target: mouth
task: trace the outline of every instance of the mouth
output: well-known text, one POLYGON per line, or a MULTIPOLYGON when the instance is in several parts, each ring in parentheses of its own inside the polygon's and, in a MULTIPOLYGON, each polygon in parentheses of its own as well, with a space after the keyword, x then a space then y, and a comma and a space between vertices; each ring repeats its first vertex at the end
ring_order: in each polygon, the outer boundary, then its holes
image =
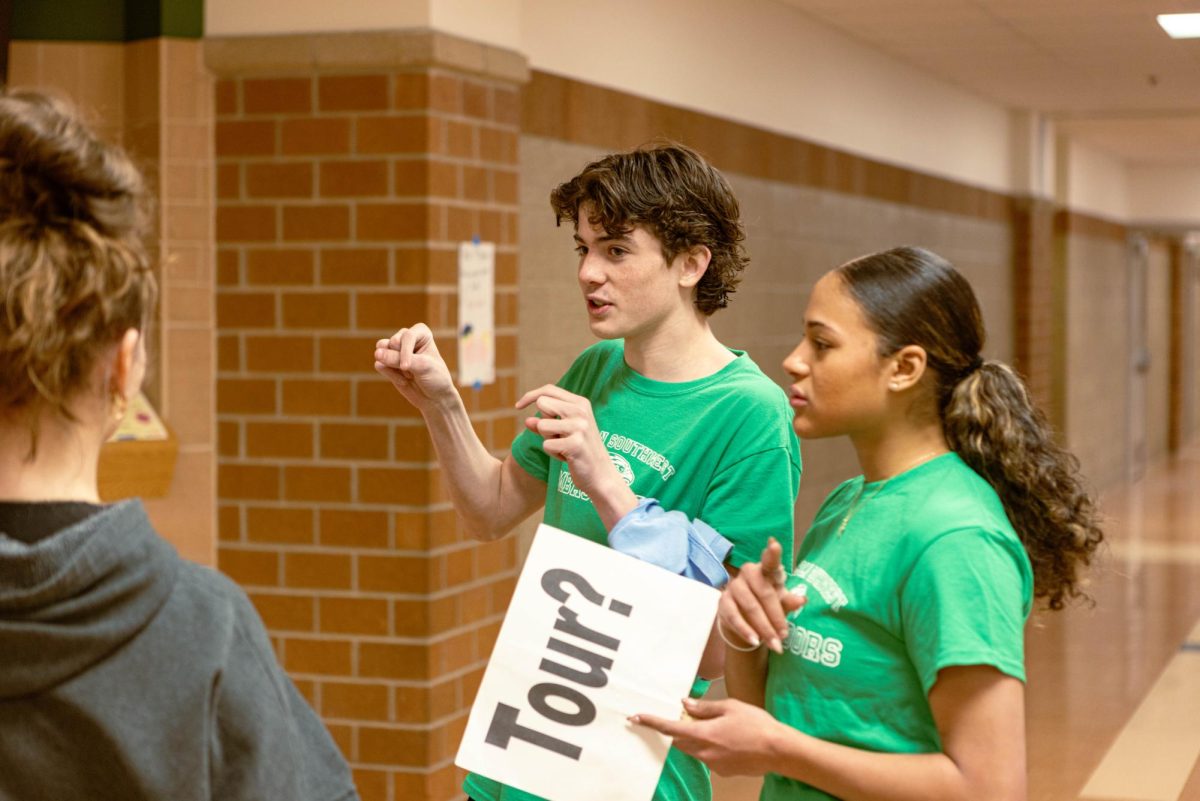
POLYGON ((794 389, 788 392, 790 405, 797 409, 807 407, 808 403, 808 399, 805 394, 797 390, 794 389))
POLYGON ((614 306, 601 298, 589 296, 587 302, 589 313, 594 316, 602 316, 614 306))

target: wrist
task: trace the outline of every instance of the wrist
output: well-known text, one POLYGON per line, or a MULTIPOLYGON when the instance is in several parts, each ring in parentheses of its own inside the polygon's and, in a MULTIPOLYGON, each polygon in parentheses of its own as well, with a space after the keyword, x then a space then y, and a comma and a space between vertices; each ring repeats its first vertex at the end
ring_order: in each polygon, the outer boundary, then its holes
POLYGON ((747 641, 737 633, 729 630, 723 625, 719 614, 718 613, 715 623, 717 634, 723 641, 728 648, 743 653, 749 653, 758 651, 762 644, 758 641, 752 642, 747 641))
POLYGON ((764 772, 782 772, 779 767, 784 764, 789 764, 797 757, 797 738, 805 738, 809 736, 773 718, 769 725, 765 727, 763 735, 764 741, 763 757, 764 761, 764 772))
POLYGON ((427 421, 431 416, 443 418, 451 416, 456 413, 466 411, 465 404, 461 396, 452 385, 447 391, 439 396, 428 397, 428 401, 417 408, 427 421))
POLYGON ((593 503, 601 517, 606 529, 610 531, 623 518, 638 506, 639 500, 626 483, 618 475, 614 481, 610 482, 606 487, 598 488, 592 496, 593 503))

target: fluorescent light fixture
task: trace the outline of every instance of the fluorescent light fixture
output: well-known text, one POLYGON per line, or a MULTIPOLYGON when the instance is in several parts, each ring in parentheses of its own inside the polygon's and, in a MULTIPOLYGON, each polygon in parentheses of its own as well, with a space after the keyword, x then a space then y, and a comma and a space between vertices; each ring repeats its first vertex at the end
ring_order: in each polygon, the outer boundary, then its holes
POLYGON ((1200 13, 1157 14, 1157 20, 1159 24, 1171 38, 1200 38, 1200 13))

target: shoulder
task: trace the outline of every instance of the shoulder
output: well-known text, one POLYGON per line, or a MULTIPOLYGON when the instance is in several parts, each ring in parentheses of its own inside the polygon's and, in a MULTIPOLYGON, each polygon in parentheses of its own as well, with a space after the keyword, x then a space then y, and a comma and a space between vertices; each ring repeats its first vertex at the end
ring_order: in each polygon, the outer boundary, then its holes
POLYGON ((1001 500, 991 485, 967 465, 956 454, 950 453, 917 469, 921 472, 903 485, 907 518, 926 530, 956 529, 966 520, 983 527, 1012 531, 1001 500))
POLYGON ((215 627, 220 629, 228 640, 248 640, 256 644, 269 644, 264 625, 256 609, 245 591, 228 577, 214 569, 180 559, 179 573, 174 595, 175 615, 184 619, 180 623, 202 630, 215 627))
POLYGON ((702 393, 704 402, 743 437, 750 436, 751 440, 765 442, 761 447, 771 446, 791 449, 796 440, 792 429, 793 413, 784 390, 764 373, 746 354, 740 354, 722 373, 710 389, 710 393, 702 393))
POLYGON ((914 544, 914 560, 919 563, 942 563, 962 567, 969 564, 981 569, 985 565, 1011 564, 1024 583, 1031 582, 1032 570, 1027 553, 1010 521, 998 496, 992 487, 955 455, 924 477, 918 486, 910 488, 903 516, 906 521, 907 539, 914 544))

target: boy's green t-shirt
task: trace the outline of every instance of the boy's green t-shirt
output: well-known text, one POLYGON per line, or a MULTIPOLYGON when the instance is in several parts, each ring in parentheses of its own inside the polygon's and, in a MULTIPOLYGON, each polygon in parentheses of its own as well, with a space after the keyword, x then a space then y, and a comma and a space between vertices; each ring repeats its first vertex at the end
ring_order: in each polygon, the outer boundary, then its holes
MULTIPOLYGON (((822 740, 877 752, 922 753, 941 751, 941 744, 927 698, 940 670, 948 666, 989 665, 1024 682, 1023 628, 1032 605, 1033 581, 1030 561, 993 488, 952 452, 884 482, 863 483, 862 476, 839 485, 822 506, 799 549, 799 562, 788 585, 807 584, 807 605, 791 617, 783 655, 770 654, 766 690, 767 708, 777 719, 822 740), (850 510, 854 510, 840 536, 837 530, 850 510)), ((792 779, 768 773, 760 797, 765 801, 830 799, 834 797, 792 779)))
MULTIPOLYGON (((694 381, 670 384, 647 379, 625 364, 623 340, 599 341, 581 354, 557 385, 591 400, 596 421, 612 460, 637 496, 657 498, 664 508, 703 520, 735 544, 727 560, 735 566, 759 559, 770 535, 783 544, 785 564, 792 563, 793 517, 801 470, 799 445, 791 426, 792 414, 784 393, 744 352, 734 351, 735 359, 714 375, 694 381)), ((511 455, 529 474, 548 483, 543 522, 607 546, 607 532, 591 501, 574 484, 566 464, 545 454, 540 436, 525 430, 514 439, 511 455)), ((697 760, 672 748, 654 797, 655 801, 709 801, 712 792, 707 768, 697 760)), ((537 797, 475 774, 469 774, 463 788, 477 801, 537 801, 537 797)), ((700 693, 708 685, 698 682, 700 693)))

